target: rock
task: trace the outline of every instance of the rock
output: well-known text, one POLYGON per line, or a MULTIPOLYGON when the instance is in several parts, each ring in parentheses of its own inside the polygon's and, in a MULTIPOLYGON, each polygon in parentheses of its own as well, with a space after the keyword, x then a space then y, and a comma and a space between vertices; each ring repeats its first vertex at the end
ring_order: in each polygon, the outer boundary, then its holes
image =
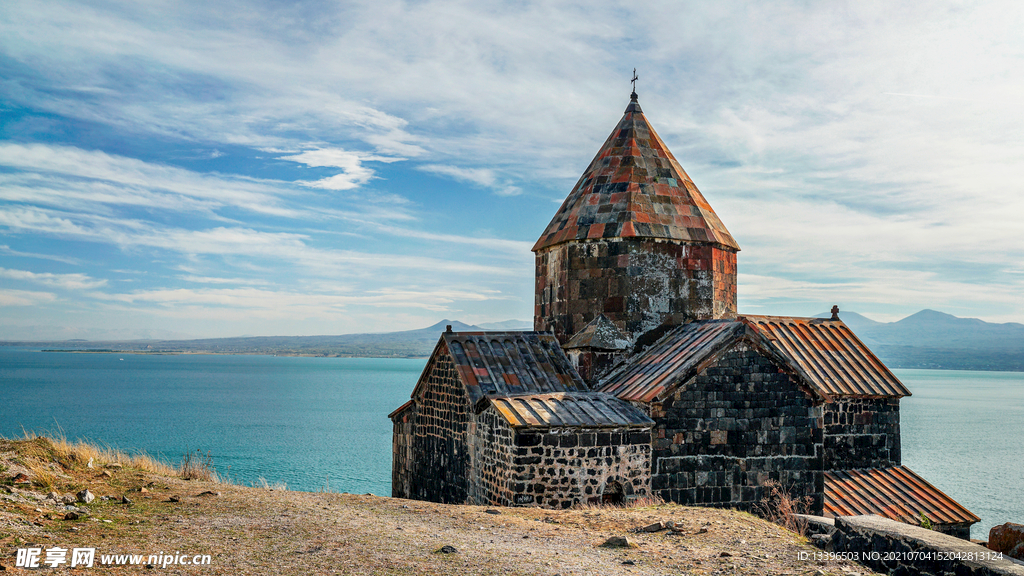
POLYGON ((221 496, 221 492, 217 491, 218 492, 212 491, 205 491, 201 493, 197 496, 221 496))
POLYGON ((695 533, 698 534, 703 534, 708 533, 708 529, 706 527, 702 527, 695 533))
POLYGON ((142 494, 146 494, 150 492, 146 487, 141 487, 137 490, 142 494))
POLYGON ((832 538, 830 535, 822 534, 815 534, 810 537, 811 542, 818 547, 824 549, 828 550, 831 545, 832 538))
POLYGON ((122 465, 119 463, 110 463, 106 465, 107 468, 114 469, 121 469, 122 465))
POLYGON ((104 470, 101 474, 102 477, 107 478, 112 478, 113 476, 113 474, 108 470, 104 470))
POLYGON ((133 501, 129 499, 126 495, 123 495, 121 499, 121 503, 130 505, 133 504, 133 501))
POLYGON ((657 532, 662 530, 666 528, 662 522, 657 522, 644 527, 640 530, 649 533, 657 532))
POLYGON ((487 514, 498 515, 502 513, 498 510, 494 509, 488 509, 483 512, 487 514))
POLYGON ((666 529, 675 530, 676 526, 674 521, 667 521, 663 523, 663 524, 666 529))
POLYGON ((632 541, 625 537, 614 536, 609 538, 599 546, 610 548, 632 548, 636 546, 632 541))
POLYGON ((75 511, 70 511, 65 514, 64 519, 67 520, 77 520, 83 517, 82 513, 75 511))
POLYGON ((61 499, 62 504, 71 505, 77 502, 79 500, 75 496, 70 494, 65 494, 61 499))
POLYGON ((94 463, 93 465, 94 459, 92 458, 90 458, 87 464, 87 467, 91 469, 92 468, 94 468, 94 463))
POLYGON ((96 497, 87 489, 80 491, 77 495, 77 500, 83 503, 90 504, 96 497))
POLYGON ((46 498, 59 502, 61 501, 61 497, 58 493, 54 491, 50 491, 47 495, 46 498))
POLYGON ((621 562, 622 565, 627 565, 631 566, 636 564, 635 561, 631 560, 626 560, 621 562))
POLYGON ((168 502, 173 502, 175 503, 180 502, 181 498, 177 495, 173 495, 169 497, 168 502))
POLYGON ((28 476, 23 473, 19 473, 12 477, 12 482, 15 484, 27 484, 32 483, 28 476))
POLYGON ((734 555, 733 554, 727 551, 722 551, 719 556, 722 557, 731 557, 734 555))
POLYGON ((1019 560, 1024 560, 1024 524, 1006 523, 990 529, 988 543, 988 548, 1019 560))
POLYGON ((446 545, 442 547, 436 552, 445 554, 458 553, 457 549, 452 546, 448 545, 446 545))

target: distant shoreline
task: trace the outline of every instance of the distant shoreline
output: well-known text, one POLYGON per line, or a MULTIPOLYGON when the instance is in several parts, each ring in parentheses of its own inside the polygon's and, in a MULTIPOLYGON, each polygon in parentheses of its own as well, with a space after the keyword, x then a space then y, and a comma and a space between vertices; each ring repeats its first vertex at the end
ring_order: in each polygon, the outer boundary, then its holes
POLYGON ((425 359, 429 356, 369 355, 329 354, 271 352, 229 352, 207 351, 129 350, 97 349, 41 349, 40 352, 55 353, 100 354, 152 355, 255 355, 288 357, 353 358, 412 359, 425 359))

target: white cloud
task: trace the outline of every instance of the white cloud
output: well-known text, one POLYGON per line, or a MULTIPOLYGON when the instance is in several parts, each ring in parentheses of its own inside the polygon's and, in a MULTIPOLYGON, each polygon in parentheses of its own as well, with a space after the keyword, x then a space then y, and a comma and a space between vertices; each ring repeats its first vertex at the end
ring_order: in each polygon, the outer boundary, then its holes
POLYGON ((493 170, 486 168, 462 168, 455 166, 435 164, 425 164, 417 167, 419 169, 428 172, 448 176, 461 181, 473 183, 485 187, 493 187, 496 183, 496 178, 493 170))
POLYGON ((355 188, 369 181, 374 175, 374 171, 362 164, 369 161, 390 163, 403 160, 403 158, 368 155, 337 148, 331 149, 316 149, 304 151, 298 154, 279 157, 279 159, 300 163, 313 167, 332 167, 344 169, 344 173, 310 182, 300 180, 301 184, 312 187, 336 190, 346 190, 355 188))
POLYGON ((52 293, 5 289, 0 289, 0 306, 37 306, 50 303, 56 300, 56 296, 52 293))
POLYGON ((107 285, 107 279, 94 279, 83 273, 56 274, 52 273, 38 273, 29 271, 0 268, 0 278, 5 278, 31 282, 71 290, 92 289, 107 285))

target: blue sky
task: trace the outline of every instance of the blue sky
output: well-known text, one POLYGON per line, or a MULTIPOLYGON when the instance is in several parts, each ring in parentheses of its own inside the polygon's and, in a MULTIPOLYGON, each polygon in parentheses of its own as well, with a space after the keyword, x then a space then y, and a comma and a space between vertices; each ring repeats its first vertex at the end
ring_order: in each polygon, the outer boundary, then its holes
POLYGON ((448 317, 474 323, 533 317, 533 244, 626 107, 633 67, 644 112, 739 242, 740 312, 803 315, 824 312, 833 304, 888 322, 925 308, 998 322, 1024 322, 1024 8, 1018 3, 771 2, 534 3, 420 2, 81 2, 8 0, 0 4, 0 339, 111 338, 329 334, 418 328, 448 317))

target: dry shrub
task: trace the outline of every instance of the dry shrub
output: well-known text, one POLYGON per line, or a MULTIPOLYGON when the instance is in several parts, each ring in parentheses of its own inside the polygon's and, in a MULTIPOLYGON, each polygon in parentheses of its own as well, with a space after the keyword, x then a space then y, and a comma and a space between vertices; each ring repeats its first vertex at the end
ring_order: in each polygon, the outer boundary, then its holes
POLYGON ((756 512, 766 519, 802 536, 806 536, 807 530, 807 522, 795 515, 800 514, 808 514, 813 503, 812 497, 806 495, 795 499, 777 480, 767 480, 763 486, 765 493, 761 500, 760 504, 755 507, 756 512))
POLYGON ((218 482, 218 478, 212 464, 212 457, 209 452, 204 456, 198 449, 194 452, 187 452, 184 456, 181 464, 179 468, 179 476, 185 480, 197 480, 218 482))

